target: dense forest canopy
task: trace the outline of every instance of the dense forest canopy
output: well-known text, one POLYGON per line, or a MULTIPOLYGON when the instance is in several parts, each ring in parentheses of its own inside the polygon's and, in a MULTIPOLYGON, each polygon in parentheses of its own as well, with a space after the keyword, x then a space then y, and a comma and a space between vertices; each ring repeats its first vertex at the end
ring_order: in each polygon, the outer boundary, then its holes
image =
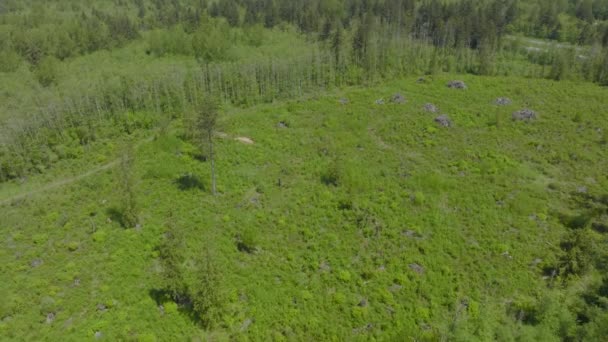
POLYGON ((431 0, 419 1, 379 0, 307 1, 272 0, 168 1, 125 0, 112 2, 50 1, 4 1, 0 10, 0 46, 3 56, 2 71, 12 71, 21 60, 37 66, 48 55, 61 60, 103 49, 113 48, 140 37, 140 32, 157 28, 168 28, 179 24, 185 32, 193 32, 199 27, 202 15, 223 16, 231 26, 247 26, 261 23, 267 27, 288 23, 295 25, 303 32, 324 38, 339 26, 347 28, 360 25, 370 30, 372 24, 389 27, 394 31, 430 41, 439 46, 464 46, 476 48, 483 42, 492 42, 506 34, 523 34, 534 37, 555 39, 580 44, 608 44, 608 0, 548 1, 492 0, 481 1, 465 0, 449 1, 431 0))

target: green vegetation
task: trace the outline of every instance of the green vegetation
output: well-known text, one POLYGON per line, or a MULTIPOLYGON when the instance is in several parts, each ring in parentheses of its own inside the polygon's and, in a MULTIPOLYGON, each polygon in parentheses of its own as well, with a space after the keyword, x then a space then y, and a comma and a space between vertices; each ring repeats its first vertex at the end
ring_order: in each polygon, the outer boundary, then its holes
POLYGON ((0 2, 0 231, 4 237, 0 243, 0 340, 249 340, 596 341, 608 337, 608 154, 608 126, 605 119, 608 78, 608 0, 156 0, 76 1, 6 0, 0 2))
MULTIPOLYGON (((242 108, 225 107, 218 119, 223 135, 216 135, 218 196, 195 188, 182 189, 175 180, 189 173, 207 188, 210 180, 209 162, 198 158, 197 141, 184 138, 189 127, 176 120, 163 136, 139 145, 134 161, 141 229, 124 229, 107 211, 122 200, 112 172, 103 172, 52 191, 39 193, 3 206, 2 230, 6 237, 2 251, 5 298, 0 331, 5 339, 90 338, 97 332, 110 339, 173 339, 177 336, 225 339, 383 339, 406 337, 431 340, 446 338, 460 340, 518 339, 553 340, 564 338, 595 340, 606 334, 605 240, 607 207, 606 145, 601 142, 606 123, 600 114, 607 90, 582 82, 528 80, 515 77, 461 77, 469 89, 448 89, 446 83, 457 76, 440 74, 420 84, 412 77, 369 88, 350 87, 293 101, 242 108), (422 107, 430 101, 454 122, 451 128, 439 127, 422 107), (527 122, 511 121, 511 112, 526 106, 538 112, 538 120, 527 122), (376 98, 388 98, 399 91, 408 103, 375 105, 376 98), (512 98, 513 105, 494 106, 496 95, 512 98), (244 144, 233 137, 250 137, 255 144, 244 144)), ((82 171, 94 166, 67 159, 48 172, 59 176, 74 168, 82 171)), ((2 186, 2 199, 10 195, 11 182, 2 186)), ((28 181, 35 184, 44 174, 28 181)))

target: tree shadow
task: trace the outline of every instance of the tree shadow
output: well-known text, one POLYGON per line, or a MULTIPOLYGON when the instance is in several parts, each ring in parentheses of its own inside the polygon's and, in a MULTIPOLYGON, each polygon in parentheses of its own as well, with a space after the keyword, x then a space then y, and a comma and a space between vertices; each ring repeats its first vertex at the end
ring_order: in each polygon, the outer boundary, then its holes
POLYGON ((208 161, 208 156, 206 154, 200 153, 194 153, 193 155, 192 153, 192 158, 198 161, 203 163, 208 161))
POLYGON ((176 183, 178 188, 183 191, 194 189, 204 190, 205 188, 204 184, 203 183, 198 176, 189 173, 181 176, 177 179, 176 179, 175 183, 176 183))
POLYGON ((180 296, 179 300, 174 300, 168 291, 161 289, 150 289, 148 292, 149 296, 155 301, 157 306, 159 307, 163 306, 167 303, 172 302, 177 304, 177 312, 188 317, 193 323, 198 325, 202 325, 202 322, 199 316, 194 312, 193 305, 192 301, 186 296, 180 296))
POLYGON ((123 209, 122 211, 120 208, 114 207, 110 207, 106 209, 106 213, 111 220, 114 221, 118 222, 121 226, 125 226, 123 209))

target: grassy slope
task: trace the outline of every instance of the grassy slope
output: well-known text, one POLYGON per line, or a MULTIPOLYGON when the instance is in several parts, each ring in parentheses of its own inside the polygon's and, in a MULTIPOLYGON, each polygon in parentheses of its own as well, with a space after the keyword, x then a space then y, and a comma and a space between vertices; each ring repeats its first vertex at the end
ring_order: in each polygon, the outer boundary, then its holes
POLYGON ((582 83, 463 76, 470 88, 464 92, 445 88, 448 74, 422 85, 409 78, 368 89, 350 88, 305 100, 244 109, 226 109, 220 129, 232 136, 250 136, 256 143, 252 146, 217 138, 219 196, 215 199, 202 190, 178 190, 176 178, 191 171, 207 184, 209 166, 190 157, 191 146, 172 135, 139 147, 137 165, 143 225, 141 230, 126 230, 107 218, 117 203, 113 175, 107 172, 1 209, 0 292, 5 294, 0 309, 0 339, 84 340, 100 330, 108 340, 206 336, 204 332, 169 302, 162 316, 152 295, 159 285, 156 247, 169 221, 187 235, 187 256, 192 256, 210 246, 222 271, 230 303, 226 316, 227 328, 214 336, 249 336, 255 340, 298 336, 316 340, 396 336, 437 337, 452 331, 456 335, 477 330, 478 339, 492 339, 499 325, 516 334, 515 321, 507 316, 507 302, 538 296, 546 287, 539 267, 554 260, 564 228, 557 222, 556 213, 569 210, 569 193, 584 184, 595 195, 607 187, 608 156, 597 129, 608 129, 602 118, 606 89, 582 83), (438 128, 433 121, 434 115, 420 109, 427 101, 435 104, 455 121, 453 129, 438 128), (541 119, 530 124, 510 121, 510 113, 525 106, 538 111, 541 119), (235 236, 250 234, 260 249, 255 255, 237 251, 235 236), (410 100, 407 104, 374 105, 376 98, 387 98, 399 91, 410 100), (332 167, 340 173, 338 187, 324 185, 320 179, 332 167), (492 101, 500 95, 514 99, 512 106, 496 107, 492 101), (239 330, 246 319, 254 320, 245 333, 239 330), (57 313, 52 324, 44 323, 49 312, 57 313), (423 266, 423 274, 415 273, 410 264, 423 266), (337 103, 342 96, 351 100, 347 106, 337 103), (544 260, 539 266, 529 266, 536 257, 544 260), (288 122, 289 128, 276 128, 279 121, 288 122), (43 264, 32 268, 32 262, 39 259, 43 264), (108 311, 98 311, 97 305, 104 304, 108 311), (358 306, 363 297, 369 305, 358 306))

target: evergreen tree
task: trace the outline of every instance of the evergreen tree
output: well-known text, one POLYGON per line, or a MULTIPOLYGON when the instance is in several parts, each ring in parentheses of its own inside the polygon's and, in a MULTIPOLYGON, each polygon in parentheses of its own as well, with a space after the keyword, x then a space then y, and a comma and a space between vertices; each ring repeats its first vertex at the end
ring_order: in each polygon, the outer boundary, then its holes
POLYGON ((366 60, 368 43, 372 27, 372 17, 370 13, 366 14, 364 19, 358 26, 353 37, 352 47, 355 64, 364 65, 366 60))
POLYGON ((581 19, 590 23, 593 22, 594 18, 593 11, 593 4, 592 0, 584 0, 580 1, 577 7, 576 13, 577 17, 581 19))
POLYGON ((207 148, 211 167, 211 176, 212 194, 216 196, 215 158, 213 140, 213 136, 216 126, 218 114, 218 106, 214 99, 209 96, 205 96, 202 100, 197 109, 197 114, 195 126, 197 132, 198 142, 201 149, 207 148))
POLYGON ((173 225, 169 224, 168 229, 164 236, 163 240, 158 249, 159 253, 159 260, 162 268, 161 279, 161 286, 174 301, 178 303, 185 301, 187 293, 187 287, 184 282, 182 267, 184 260, 182 252, 184 249, 184 240, 180 231, 176 229, 173 225))
POLYGON ((193 304, 194 311, 199 317, 201 321, 206 328, 212 328, 221 322, 225 300, 222 291, 222 281, 221 274, 219 270, 212 259, 213 258, 208 248, 205 253, 200 253, 195 263, 196 266, 195 271, 194 283, 191 287, 191 297, 193 304))
POLYGON ((336 66, 339 68, 342 62, 341 53, 343 42, 343 31, 341 23, 338 22, 338 24, 332 38, 331 45, 331 50, 333 54, 335 61, 336 66))
POLYGON ((235 0, 222 0, 220 3, 220 7, 219 14, 226 18, 226 19, 231 26, 238 26, 240 22, 239 8, 235 0))
POLYGON ((263 0, 265 1, 264 6, 264 23, 267 28, 271 28, 278 24, 280 19, 279 10, 274 0, 263 0))
POLYGON ((129 142, 124 147, 119 161, 118 178, 118 182, 122 205, 121 221, 124 227, 129 228, 135 227, 138 223, 138 215, 139 215, 135 191, 135 179, 133 167, 135 158, 134 145, 129 142))
POLYGON ((328 18, 324 23, 320 35, 319 33, 319 38, 320 40, 325 41, 330 38, 332 29, 332 24, 330 20, 328 18))

